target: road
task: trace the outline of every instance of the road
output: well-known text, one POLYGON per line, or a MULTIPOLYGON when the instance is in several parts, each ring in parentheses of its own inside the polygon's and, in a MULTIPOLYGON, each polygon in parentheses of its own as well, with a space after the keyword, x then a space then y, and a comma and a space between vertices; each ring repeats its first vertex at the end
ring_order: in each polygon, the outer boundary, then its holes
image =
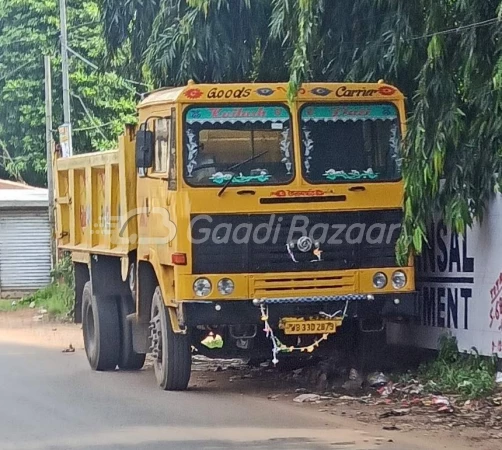
POLYGON ((446 444, 412 438, 408 435, 388 432, 351 421, 320 413, 317 409, 289 402, 275 402, 262 398, 225 391, 214 387, 194 387, 183 393, 163 392, 156 388, 151 369, 135 373, 116 372, 108 373, 95 373, 90 370, 82 350, 66 354, 61 352, 61 347, 45 346, 43 341, 33 342, 5 339, 9 331, 0 327, 0 450, 80 449, 107 450, 123 449, 168 450, 234 449, 315 450, 340 449, 425 450, 441 448, 462 449, 457 443, 446 444))

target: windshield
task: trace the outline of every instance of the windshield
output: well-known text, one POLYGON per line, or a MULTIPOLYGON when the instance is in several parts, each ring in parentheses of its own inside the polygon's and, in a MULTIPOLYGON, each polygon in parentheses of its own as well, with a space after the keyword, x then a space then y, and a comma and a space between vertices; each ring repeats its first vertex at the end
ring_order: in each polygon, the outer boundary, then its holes
POLYGON ((340 104, 336 105, 307 105, 301 109, 302 162, 303 173, 306 180, 312 183, 375 182, 395 181, 401 178, 401 160, 399 155, 400 135, 397 109, 393 105, 387 104, 353 105, 340 104))
POLYGON ((185 117, 184 176, 187 183, 193 186, 222 186, 229 182, 233 185, 268 185, 289 183, 294 178, 294 166, 291 139, 290 113, 284 106, 240 106, 238 107, 193 107, 188 110, 185 117))

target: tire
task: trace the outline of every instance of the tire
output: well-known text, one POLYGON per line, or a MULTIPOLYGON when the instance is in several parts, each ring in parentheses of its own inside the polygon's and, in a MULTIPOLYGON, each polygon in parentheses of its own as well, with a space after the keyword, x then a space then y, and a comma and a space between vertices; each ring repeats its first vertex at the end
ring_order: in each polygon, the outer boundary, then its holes
POLYGON ((117 303, 114 298, 108 297, 98 298, 92 294, 92 290, 90 281, 84 285, 82 299, 82 317, 84 342, 87 358, 92 369, 98 371, 114 370, 118 362, 120 350, 120 330, 117 303))
POLYGON ((163 390, 176 391, 182 391, 187 389, 191 372, 191 347, 188 335, 174 333, 172 327, 168 311, 164 303, 159 287, 157 287, 153 296, 151 314, 152 346, 154 361, 154 370, 158 384, 163 390))
POLYGON ((120 354, 118 364, 119 368, 123 370, 140 370, 144 364, 146 355, 144 354, 136 353, 133 348, 132 324, 127 319, 127 315, 128 315, 134 312, 134 303, 132 296, 118 297, 118 303, 120 330, 120 354))

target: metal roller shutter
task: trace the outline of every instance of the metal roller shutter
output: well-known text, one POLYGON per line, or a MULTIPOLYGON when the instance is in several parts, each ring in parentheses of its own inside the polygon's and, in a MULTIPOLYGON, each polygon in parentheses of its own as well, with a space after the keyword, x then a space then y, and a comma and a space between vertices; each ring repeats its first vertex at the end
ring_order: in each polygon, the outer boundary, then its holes
POLYGON ((50 281, 51 262, 50 257, 50 229, 47 210, 43 208, 31 208, 29 209, 6 209, 0 210, 0 291, 18 291, 35 290, 47 285, 50 281))

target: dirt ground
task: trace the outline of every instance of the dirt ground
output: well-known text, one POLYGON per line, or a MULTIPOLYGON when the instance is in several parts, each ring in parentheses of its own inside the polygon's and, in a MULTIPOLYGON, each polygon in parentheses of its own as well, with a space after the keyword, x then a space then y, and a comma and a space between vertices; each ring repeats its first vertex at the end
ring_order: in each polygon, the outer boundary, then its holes
MULTIPOLYGON (((473 403, 472 408, 454 409, 453 411, 441 412, 427 404, 410 402, 409 399, 392 399, 382 398, 376 393, 351 395, 340 392, 317 392, 309 387, 301 373, 310 369, 297 369, 293 371, 281 371, 263 363, 260 367, 250 367, 240 360, 209 360, 203 357, 195 356, 190 386, 265 398, 272 402, 294 403, 296 407, 321 415, 329 415, 363 425, 374 427, 387 431, 391 440, 394 433, 405 434, 411 439, 420 439, 420 436, 436 437, 443 442, 450 442, 456 440, 463 445, 480 450, 502 449, 502 392, 500 405, 493 404, 488 412, 473 403), (293 401, 301 394, 319 393, 321 397, 312 402, 297 403, 293 401)), ((53 348, 63 352, 74 348, 76 353, 84 351, 81 326, 73 324, 50 322, 46 319, 36 320, 36 310, 24 309, 13 312, 0 312, 0 341, 53 348)), ((151 368, 151 362, 147 358, 146 369, 151 368)))
POLYGON ((28 308, 10 312, 0 312, 0 341, 47 347, 61 348, 62 349, 67 348, 71 344, 75 349, 83 351, 84 349, 81 327, 82 326, 70 323, 50 322, 46 315, 42 320, 38 320, 40 315, 36 309, 28 309, 28 308))

